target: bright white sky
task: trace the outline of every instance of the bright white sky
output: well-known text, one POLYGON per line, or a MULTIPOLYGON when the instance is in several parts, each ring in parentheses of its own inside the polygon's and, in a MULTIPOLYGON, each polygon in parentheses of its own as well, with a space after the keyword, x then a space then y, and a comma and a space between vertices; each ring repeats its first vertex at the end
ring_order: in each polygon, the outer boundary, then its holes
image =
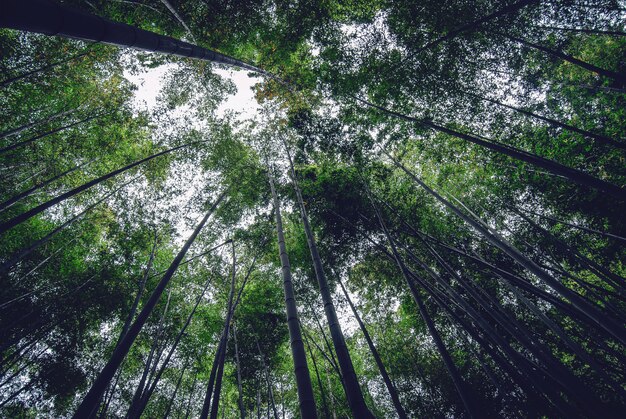
MULTIPOLYGON (((254 97, 253 91, 251 89, 254 84, 258 82, 258 79, 248 76, 249 71, 230 69, 214 69, 214 72, 227 79, 231 79, 235 84, 237 88, 237 92, 234 96, 230 96, 227 101, 220 106, 217 111, 218 116, 223 116, 227 110, 231 110, 240 113, 239 119, 242 120, 248 119, 255 115, 259 107, 254 97)), ((125 72, 124 76, 130 81, 139 88, 135 93, 135 105, 141 109, 152 109, 156 104, 156 99, 161 89, 163 77, 173 65, 169 64, 153 69, 148 69, 144 74, 134 75, 129 72, 125 72)))

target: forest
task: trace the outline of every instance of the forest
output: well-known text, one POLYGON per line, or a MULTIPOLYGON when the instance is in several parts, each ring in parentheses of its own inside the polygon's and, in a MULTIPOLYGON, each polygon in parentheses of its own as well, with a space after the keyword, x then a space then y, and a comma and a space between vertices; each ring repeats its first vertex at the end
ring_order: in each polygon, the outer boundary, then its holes
POLYGON ((3 0, 0 6, 0 418, 306 418, 621 418, 626 408, 626 4, 618 0, 3 0), (241 78, 253 84, 254 112, 225 107, 242 88, 241 78), (153 87, 142 87, 132 80, 156 71, 163 75, 153 87), (154 106, 138 106, 137 95, 148 89, 154 106))

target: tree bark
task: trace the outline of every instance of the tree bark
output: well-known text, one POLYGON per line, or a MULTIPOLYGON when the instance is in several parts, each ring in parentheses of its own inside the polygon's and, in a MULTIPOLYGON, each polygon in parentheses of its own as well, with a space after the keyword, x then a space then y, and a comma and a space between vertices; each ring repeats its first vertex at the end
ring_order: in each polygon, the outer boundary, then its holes
POLYGON ((80 11, 46 0, 5 0, 3 13, 0 17, 0 26, 14 29, 93 41, 119 46, 169 54, 208 61, 242 68, 251 71, 263 73, 260 69, 222 54, 166 36, 161 35, 80 11))
POLYGON ((79 419, 88 416, 96 408, 99 401, 106 388, 141 330, 184 257, 189 249, 215 209, 222 201, 226 195, 226 190, 220 195, 183 246, 160 281, 127 333, 112 354, 111 357, 94 382, 75 413, 72 418, 79 419))
POLYGON ((283 142, 289 162, 292 180, 300 210, 302 220, 312 260, 315 273, 317 279, 332 340, 344 381, 349 406, 354 416, 360 418, 374 418, 365 402, 350 356, 336 313, 327 279, 324 272, 321 260, 309 222, 308 217, 296 176, 288 145, 283 137, 283 142))
POLYGON ((289 332, 291 349, 294 362, 294 373, 296 378, 296 382, 299 402, 300 414, 303 419, 317 419, 317 412, 304 347, 300 325, 298 319, 298 314, 292 280, 290 263, 286 248, 279 202, 274 185, 272 174, 268 171, 269 182, 273 199, 278 241, 279 252, 282 269, 282 273, 284 289, 287 320, 289 332))
POLYGON ((345 287, 341 279, 337 275, 336 278, 350 307, 365 338, 371 353, 377 365, 382 377, 391 397, 398 416, 402 419, 407 418, 407 414, 402 406, 395 387, 392 382, 376 348, 365 325, 362 320, 345 287))
POLYGON ((38 190, 43 188, 55 181, 65 176, 78 170, 87 165, 96 159, 93 159, 89 161, 76 166, 50 178, 24 191, 17 194, 5 201, 0 204, 0 211, 1 211, 11 206, 15 203, 29 196, 38 190))
POLYGON ((623 202, 626 202, 626 189, 622 188, 611 183, 597 178, 579 170, 568 167, 556 162, 516 148, 508 145, 492 141, 488 141, 475 135, 471 135, 456 131, 437 124, 430 120, 414 118, 388 109, 374 104, 363 99, 351 97, 369 107, 376 109, 393 116, 449 135, 483 147, 508 156, 514 159, 519 160, 544 169, 555 175, 564 177, 577 184, 596 189, 614 197, 623 202))
POLYGON ((236 370, 237 375, 238 397, 238 402, 240 411, 241 419, 246 419, 246 412, 243 397, 242 381, 241 376, 241 371, 238 345, 236 331, 236 326, 237 325, 233 324, 233 336, 235 352, 236 370))
POLYGON ((397 167, 401 169, 412 179, 419 185, 455 214, 476 230, 490 243, 501 250, 526 269, 542 280, 549 286, 566 299, 583 314, 595 322, 596 326, 604 330, 610 334, 622 344, 626 344, 626 333, 623 326, 615 324, 612 320, 598 309, 585 301, 579 295, 563 285, 558 281, 553 278, 543 270, 534 262, 524 255, 499 235, 495 235, 490 232, 482 225, 459 210, 459 209, 437 193, 418 178, 397 160, 388 154, 385 153, 394 163, 397 167))
POLYGON ((23 213, 0 225, 0 235, 14 227, 51 207, 88 189, 102 182, 114 177, 139 165, 160 156, 173 152, 191 145, 201 143, 206 141, 192 142, 168 149, 152 155, 123 167, 86 183, 62 194, 23 213))

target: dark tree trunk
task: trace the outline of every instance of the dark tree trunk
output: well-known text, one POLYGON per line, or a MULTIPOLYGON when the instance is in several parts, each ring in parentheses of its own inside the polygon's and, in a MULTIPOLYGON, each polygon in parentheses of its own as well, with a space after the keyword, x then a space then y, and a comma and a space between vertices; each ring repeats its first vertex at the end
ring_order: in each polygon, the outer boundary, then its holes
POLYGON ((75 171, 80 169, 86 165, 94 161, 96 159, 83 163, 56 175, 28 189, 15 195, 4 202, 0 203, 0 211, 1 211, 11 206, 15 203, 29 196, 38 190, 45 187, 55 181, 75 171))
POLYGON ((280 204, 275 189, 272 174, 268 172, 268 176, 273 199, 278 241, 279 252, 282 268, 282 273, 285 297, 285 301, 291 349, 294 362, 294 373, 296 378, 296 382, 300 409, 300 414, 303 419, 317 419, 317 412, 304 347, 300 325, 298 319, 298 314, 292 280, 290 264, 285 243, 280 210, 280 204))
POLYGON ((504 144, 491 141, 487 141, 477 136, 467 134, 453 130, 437 124, 430 120, 414 118, 385 108, 359 98, 353 97, 354 99, 367 106, 404 120, 416 123, 420 125, 467 141, 508 156, 514 159, 519 160, 544 169, 555 175, 564 177, 575 183, 602 191, 618 199, 623 202, 626 201, 626 190, 609 182, 604 181, 579 170, 568 167, 556 162, 516 148, 504 144))
POLYGON ((418 290, 410 276, 407 269, 398 252, 394 241, 391 237, 377 206, 368 192, 371 203, 376 213, 380 226, 384 233, 392 251, 393 257, 400 271, 408 285, 414 300, 418 306, 419 311, 442 358, 449 374, 460 397, 467 414, 471 417, 481 417, 475 409, 474 404, 462 379, 432 320, 423 302, 418 290))
POLYGON ((62 194, 23 213, 0 225, 0 235, 14 227, 51 207, 88 189, 98 184, 116 176, 137 166, 153 159, 191 145, 200 143, 202 142, 192 142, 168 149, 127 165, 123 167, 86 183, 62 194))
POLYGON ((167 409, 163 417, 164 419, 168 419, 170 413, 180 386, 187 366, 185 365, 182 369, 179 377, 177 381, 175 389, 170 398, 167 409))
POLYGON ((26 140, 21 141, 2 148, 0 148, 0 154, 2 154, 15 149, 31 143, 37 140, 59 132, 72 127, 77 126, 95 119, 97 119, 103 116, 103 114, 96 115, 90 116, 76 122, 42 133, 34 136, 26 140))
MULTIPOLYGON (((163 312, 158 322, 157 332, 155 333, 148 357, 146 361, 140 381, 135 391, 128 410, 126 417, 131 418, 138 416, 138 411, 142 396, 145 392, 146 384, 150 384, 150 379, 149 375, 154 365, 158 364, 160 357, 160 352, 156 357, 154 356, 158 349, 164 326, 164 320, 167 314, 171 297, 171 288, 168 293, 167 301, 163 312)), ((119 346, 119 340, 117 346, 119 346)))
MULTIPOLYGON (((37 69, 21 74, 17 76, 6 79, 0 82, 0 88, 4 88, 10 84, 23 79, 29 77, 33 75, 50 69, 63 64, 70 62, 87 55, 90 51, 86 51, 69 57, 66 59, 53 63, 47 65, 37 69)), ((0 25, 4 26, 3 22, 0 20, 0 25)))
POLYGON ((569 289, 553 278, 543 270, 535 263, 515 248, 499 235, 494 235, 480 223, 465 214, 425 184, 404 166, 394 158, 387 154, 397 167, 401 169, 413 180, 435 198, 477 231, 490 243, 501 250, 526 269, 542 280, 559 294, 569 301, 583 314, 593 321, 597 327, 603 329, 624 345, 626 342, 626 334, 623 326, 616 324, 607 316, 596 307, 588 303, 578 294, 569 289))
MULTIPOLYGON (((235 295, 236 269, 236 258, 235 245, 233 240, 232 245, 232 278, 231 283, 224 329, 222 349, 221 353, 216 377, 215 386, 211 408, 210 419, 217 419, 220 399, 224 365, 226 354, 226 350, 228 342, 233 313, 233 307, 235 295)), ((205 417, 201 415, 201 419, 206 419, 205 417)))
POLYGON ((219 205, 226 195, 225 190, 217 199, 210 209, 200 222, 179 252, 162 278, 125 336, 113 352, 111 357, 94 382, 77 410, 74 414, 73 419, 79 419, 89 416, 96 408, 101 397, 121 363, 124 359, 133 343, 137 337, 175 272, 189 249, 215 209, 219 205))
POLYGON ((10 136, 15 135, 29 129, 35 126, 48 123, 56 119, 61 118, 70 114, 74 112, 77 109, 72 109, 70 110, 57 112, 41 120, 37 120, 33 122, 28 123, 16 128, 7 130, 1 133, 0 134, 0 139, 10 136))
POLYGON ((210 283, 210 279, 206 281, 206 282, 202 291, 196 300, 193 308, 175 339, 169 351, 161 365, 145 391, 142 394, 137 406, 132 415, 127 415, 131 418, 140 418, 157 386, 163 373, 168 365, 170 360, 178 346, 186 330, 191 322, 196 311, 210 283))
POLYGON ((463 33, 478 29, 482 24, 513 13, 526 6, 539 1, 537 0, 521 0, 517 2, 504 7, 503 8, 475 21, 470 22, 459 27, 451 30, 447 34, 432 41, 417 50, 413 55, 417 54, 425 50, 433 47, 441 43, 449 40, 463 33))
POLYGON ((398 416, 402 419, 407 417, 406 413, 403 408, 397 393, 397 391, 391 380, 376 348, 369 334, 369 333, 349 295, 343 284, 342 280, 337 276, 337 280, 350 307, 354 315, 365 338, 369 348, 372 354, 391 397, 398 416))
POLYGON ((330 412, 328 408, 324 387, 321 380, 316 360, 312 351, 309 344, 308 340, 305 334, 305 341, 307 349, 313 365, 321 395, 324 412, 324 417, 330 418, 330 412))
POLYGON ((236 326, 237 325, 233 324, 233 336, 235 352, 236 370, 237 375, 238 397, 238 402, 240 411, 241 419, 246 419, 246 412, 244 403, 243 398, 243 394, 241 374, 241 369, 239 356, 239 352, 237 338, 236 326))
POLYGON ((117 341, 116 347, 126 334, 134 318, 145 289, 146 282, 152 268, 156 251, 158 244, 158 234, 155 230, 154 241, 146 267, 138 284, 138 289, 134 300, 130 310, 127 316, 117 341))
POLYGON ((251 71, 263 73, 262 70, 222 54, 169 37, 161 35, 80 11, 46 0, 5 0, 2 15, 0 15, 0 26, 25 31, 34 32, 92 41, 154 52, 158 52, 213 62, 242 68, 251 71))
POLYGON ((595 140, 600 143, 623 149, 626 149, 626 142, 617 141, 609 137, 591 132, 568 124, 563 123, 553 119, 514 106, 508 105, 497 100, 474 94, 470 92, 464 92, 466 95, 477 98, 484 101, 492 103, 498 106, 506 108, 522 114, 545 122, 553 126, 561 128, 571 132, 577 133, 584 136, 595 140))
POLYGON ((38 248, 49 242, 57 233, 61 232, 94 208, 137 179, 136 177, 125 183, 119 187, 108 193, 103 197, 80 212, 53 230, 45 236, 35 241, 25 248, 9 256, 8 260, 0 265, 0 275, 4 275, 14 266, 38 248))
POLYGON ((554 57, 558 58, 589 71, 614 80, 622 85, 626 84, 626 76, 622 74, 605 69, 576 58, 572 56, 532 42, 508 34, 492 31, 488 31, 518 43, 528 48, 535 49, 543 52, 554 57))
POLYGON ((337 316, 328 282, 324 272, 321 260, 309 222, 308 217, 297 180, 295 171, 287 143, 283 140, 291 171, 291 175, 297 199, 300 209, 302 221, 307 239, 308 246, 310 251, 315 273, 317 279, 332 340, 344 381, 349 406, 354 416, 360 418, 368 418, 373 417, 365 402, 350 356, 337 316))

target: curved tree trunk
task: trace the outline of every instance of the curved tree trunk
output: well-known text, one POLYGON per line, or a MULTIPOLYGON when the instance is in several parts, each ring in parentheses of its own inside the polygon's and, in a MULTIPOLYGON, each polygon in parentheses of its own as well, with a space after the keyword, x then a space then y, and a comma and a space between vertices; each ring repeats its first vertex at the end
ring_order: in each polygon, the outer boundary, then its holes
POLYGON ((493 33, 518 43, 528 48, 535 49, 568 62, 579 67, 589 71, 614 80, 622 85, 626 84, 626 76, 622 74, 599 67, 564 53, 514 36, 496 31, 490 31, 488 32, 493 33))
POLYGON ((428 43, 424 46, 418 49, 413 55, 417 54, 425 50, 433 47, 441 43, 451 39, 463 33, 478 29, 483 24, 490 21, 515 12, 528 5, 539 2, 538 0, 522 0, 505 7, 477 20, 463 25, 450 31, 445 35, 434 40, 428 43))
POLYGON ((352 98, 365 105, 401 119, 419 124, 420 125, 475 144, 508 156, 514 159, 519 160, 544 169, 555 175, 564 177, 575 183, 602 191, 626 203, 626 189, 620 187, 595 177, 579 170, 568 167, 556 162, 516 148, 504 144, 486 140, 474 135, 467 134, 439 125, 428 119, 420 119, 411 117, 374 104, 358 97, 352 97, 352 98))
POLYGON ((366 190, 377 217, 380 225, 391 249, 393 257, 412 294, 413 298, 418 306, 419 312, 427 327, 443 360, 449 374, 460 397, 467 414, 471 417, 480 417, 481 415, 476 411, 468 390, 459 373, 432 320, 413 281, 410 277, 407 269, 398 252, 394 241, 391 237, 378 208, 371 196, 367 187, 366 190))
POLYGON ((404 171, 413 180, 435 198, 477 231, 490 243, 501 250, 522 266, 528 270, 569 301, 583 314, 593 321, 597 327, 603 329, 610 334, 622 344, 626 344, 626 332, 623 326, 616 324, 597 307, 590 304, 581 298, 581 296, 563 285, 548 274, 532 261, 515 248, 499 235, 495 235, 488 231, 483 225, 469 217, 437 193, 418 178, 397 160, 386 153, 396 166, 404 171))
POLYGON ((242 68, 248 70, 263 73, 260 69, 225 55, 191 44, 121 23, 73 9, 49 0, 4 0, 3 12, 0 16, 0 27, 10 28, 20 30, 94 41, 113 45, 169 54, 208 61, 242 68))
MULTIPOLYGON (((236 269, 236 258, 235 245, 233 240, 232 245, 232 277, 228 302, 227 313, 225 321, 223 340, 223 347, 220 355, 220 359, 217 372, 213 397, 210 415, 211 419, 217 419, 220 399, 224 365, 225 361, 227 345, 229 337, 229 333, 232 321, 233 311, 233 306, 235 295, 236 269)), ((205 417, 201 415, 201 419, 205 419, 205 417)))
POLYGON ((63 177, 78 170, 94 161, 95 159, 90 160, 90 161, 83 163, 65 171, 58 174, 24 191, 17 194, 5 201, 0 204, 0 211, 4 210, 20 200, 25 198, 29 196, 38 190, 63 177))
POLYGON ((609 137, 591 132, 571 125, 560 122, 551 118, 546 117, 527 110, 503 103, 499 101, 469 92, 463 92, 467 95, 514 111, 547 123, 553 126, 561 128, 571 132, 577 133, 584 136, 595 140, 600 143, 623 149, 626 149, 626 142, 617 141, 609 137))
POLYGON ((89 416, 97 407, 98 403, 111 380, 113 376, 126 356, 131 346, 137 337, 168 284, 175 273, 187 252, 215 209, 222 201, 227 194, 225 190, 217 199, 210 209, 197 226, 194 231, 183 246, 160 281, 127 333, 113 352, 109 360, 96 379, 73 416, 74 419, 80 419, 89 416))

